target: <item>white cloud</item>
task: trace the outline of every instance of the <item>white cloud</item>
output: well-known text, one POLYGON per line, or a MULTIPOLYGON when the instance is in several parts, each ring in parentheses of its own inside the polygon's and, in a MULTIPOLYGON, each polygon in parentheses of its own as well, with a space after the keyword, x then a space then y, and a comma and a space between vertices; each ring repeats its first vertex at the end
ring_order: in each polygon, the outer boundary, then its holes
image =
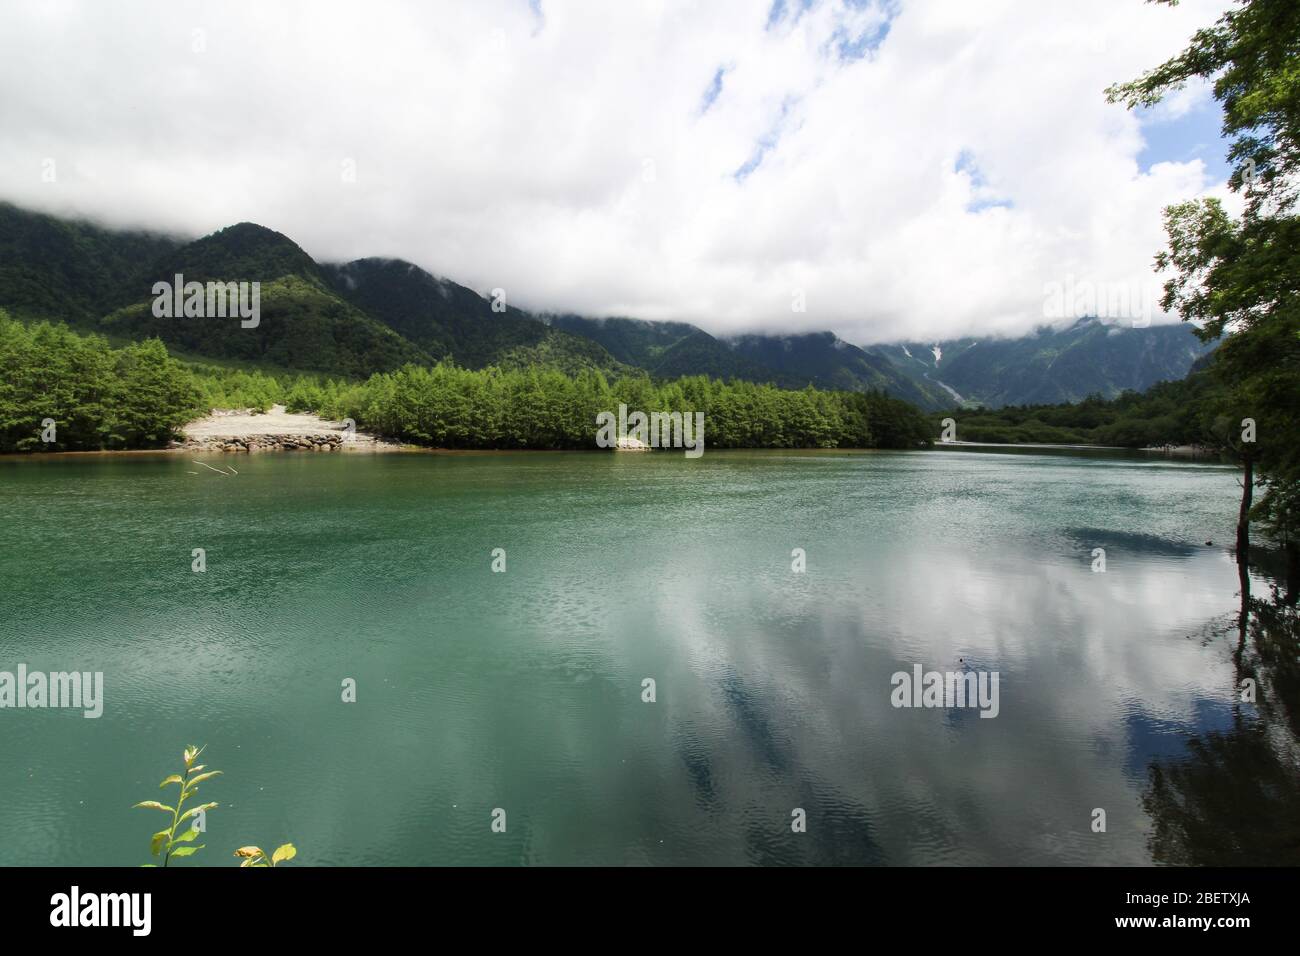
POLYGON ((1181 88, 1172 92, 1152 109, 1152 119, 1159 121, 1175 121, 1186 116, 1195 110, 1214 104, 1212 84, 1204 79, 1189 82, 1181 88))
MULTIPOLYGON (((23 205, 199 234, 247 218, 287 233, 320 260, 395 255, 484 291, 500 285, 523 307, 692 321, 713 332, 831 329, 854 342, 1020 332, 1043 322, 1044 285, 1052 281, 1151 284, 1151 257, 1162 247, 1161 207, 1213 189, 1201 161, 1157 163, 1141 173, 1139 118, 1105 102, 1102 89, 1163 61, 1221 12, 1225 0, 1194 0, 1172 9, 1125 0, 1079 5, 1059 0, 901 0, 896 10, 823 0, 768 27, 767 2, 541 3, 541 17, 523 0, 456 3, 86 2, 11 5, 0 38, 0 196, 23 205), (864 58, 841 60, 838 44, 875 34, 893 11, 886 39, 864 58), (721 93, 705 110, 705 93, 724 67, 721 93), (57 162, 57 183, 40 181, 45 158, 57 162), (807 312, 790 311, 795 289, 806 294, 807 312), (342 182, 343 161, 355 161, 356 183, 342 182)), ((1187 112, 1204 93, 1195 89, 1168 109, 1187 112)))

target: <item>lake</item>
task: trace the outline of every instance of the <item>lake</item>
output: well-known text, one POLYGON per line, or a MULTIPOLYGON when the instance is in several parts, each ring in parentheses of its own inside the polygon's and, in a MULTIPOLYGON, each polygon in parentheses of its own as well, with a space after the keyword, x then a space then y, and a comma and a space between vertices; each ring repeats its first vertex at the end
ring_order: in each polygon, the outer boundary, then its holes
POLYGON ((103 671, 104 713, 96 720, 69 709, 0 709, 0 865, 140 865, 164 814, 131 806, 155 798, 188 743, 207 745, 202 762, 225 773, 202 786, 202 798, 222 804, 207 816, 206 849, 178 865, 233 865, 235 847, 295 842, 299 864, 1146 864, 1154 861, 1146 793, 1153 763, 1183 760, 1193 739, 1253 718, 1235 690, 1237 573, 1230 552, 1239 486, 1233 468, 1124 455, 942 450, 915 452, 709 452, 695 461, 674 452, 209 456, 240 473, 224 477, 171 454, 0 459, 1 670, 103 671), (997 673, 999 704, 992 720, 969 707, 894 707, 891 674, 924 671, 997 673), (195 548, 205 549, 206 571, 191 570, 195 548), (1094 832, 1095 809, 1105 810, 1106 832, 1094 832), (492 571, 496 549, 504 549, 505 573, 492 571))

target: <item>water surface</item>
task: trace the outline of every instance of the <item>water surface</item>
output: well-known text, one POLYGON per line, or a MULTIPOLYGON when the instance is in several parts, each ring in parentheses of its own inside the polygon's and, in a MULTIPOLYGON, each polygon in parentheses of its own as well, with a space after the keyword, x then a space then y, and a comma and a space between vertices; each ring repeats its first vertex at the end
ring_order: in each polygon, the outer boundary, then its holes
POLYGON ((302 864, 1022 864, 1141 864, 1153 861, 1144 795, 1153 761, 1180 758, 1191 739, 1243 720, 1233 668, 1236 569, 1228 552, 1238 490, 1232 469, 1127 456, 942 450, 900 453, 710 452, 694 462, 676 454, 293 455, 227 456, 240 474, 224 478, 173 454, 0 460, 0 569, 4 583, 0 669, 104 671, 106 706, 98 721, 70 711, 0 710, 0 864, 141 864, 163 815, 130 808, 176 768, 185 743, 207 744, 206 763, 225 772, 202 795, 220 802, 194 864, 229 865, 236 846, 294 841, 302 864), (892 708, 890 674, 917 665, 945 671, 967 666, 1000 673, 1000 711, 892 708), (206 549, 207 572, 191 571, 192 548, 206 549), (806 550, 807 573, 791 572, 793 548, 806 550), (794 807, 806 811, 807 833, 790 831, 794 807), (1107 810, 1107 832, 1091 831, 1093 809, 1107 810), (491 572, 494 548, 506 549, 506 573, 491 572), (491 832, 493 809, 506 810, 506 833, 491 832), (357 702, 341 701, 343 679, 356 680, 357 702), (1106 573, 1094 573, 1093 548, 1105 548, 1106 573), (655 680, 657 701, 642 702, 643 679, 655 680))

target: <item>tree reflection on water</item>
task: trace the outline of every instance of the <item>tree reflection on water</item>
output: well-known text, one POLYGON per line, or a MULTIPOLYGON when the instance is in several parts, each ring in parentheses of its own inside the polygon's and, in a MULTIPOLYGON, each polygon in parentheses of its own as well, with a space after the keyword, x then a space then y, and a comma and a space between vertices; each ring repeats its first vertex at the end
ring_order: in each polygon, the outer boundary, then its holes
POLYGON ((1151 851, 1156 863, 1179 865, 1295 865, 1300 863, 1300 614, 1294 604, 1273 585, 1268 600, 1251 597, 1248 576, 1241 592, 1241 611, 1227 630, 1236 631, 1237 643, 1233 656, 1237 692, 1230 731, 1199 734, 1188 741, 1185 756, 1159 759, 1152 760, 1143 803, 1152 820, 1151 851), (1254 702, 1250 702, 1246 681, 1254 681, 1254 702))

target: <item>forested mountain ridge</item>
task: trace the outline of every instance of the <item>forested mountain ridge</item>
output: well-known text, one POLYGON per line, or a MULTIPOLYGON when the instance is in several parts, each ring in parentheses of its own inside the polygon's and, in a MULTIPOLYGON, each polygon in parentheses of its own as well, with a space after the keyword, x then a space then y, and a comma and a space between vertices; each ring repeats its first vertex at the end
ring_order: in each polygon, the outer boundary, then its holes
POLYGON ((879 389, 928 410, 948 409, 959 403, 995 407, 1080 401, 1091 394, 1111 398, 1128 391, 1142 391, 1162 381, 1180 380, 1213 348, 1198 341, 1187 326, 1169 325, 1138 329, 1104 323, 1097 319, 1082 319, 1065 328, 1041 328, 1025 336, 1003 339, 966 338, 932 343, 911 342, 857 347, 828 332, 787 335, 756 334, 719 338, 687 323, 616 318, 596 319, 560 314, 542 320, 600 342, 618 359, 661 377, 696 374, 742 378, 796 389, 811 384, 819 388, 857 390, 879 389), (941 350, 937 361, 931 349, 941 350))
POLYGON ((736 353, 727 343, 688 323, 671 321, 652 321, 619 317, 594 319, 570 314, 544 314, 538 317, 552 327, 565 330, 599 343, 621 362, 644 369, 657 378, 704 374, 716 378, 735 378, 796 388, 808 384, 779 370, 753 362, 736 353))
POLYGON ((491 302, 470 289, 445 278, 437 277, 402 259, 365 258, 347 263, 321 267, 335 291, 359 308, 388 326, 436 359, 450 358, 463 367, 478 369, 491 365, 514 368, 534 364, 557 368, 571 374, 583 368, 597 369, 612 375, 628 369, 597 342, 546 325, 524 311, 504 303, 504 311, 494 311, 491 302))
POLYGON ((156 233, 111 230, 86 221, 68 220, 26 210, 0 200, 0 305, 16 317, 54 318, 74 323, 96 320, 105 313, 138 297, 136 289, 147 289, 146 276, 151 265, 183 244, 183 239, 156 233))
POLYGON ((499 314, 476 292, 397 260, 366 259, 344 265, 321 265, 284 234, 253 223, 239 223, 195 240, 107 229, 88 222, 65 220, 0 203, 0 306, 21 319, 53 319, 129 341, 155 337, 192 354, 359 378, 410 363, 426 366, 446 357, 473 369, 491 364, 511 368, 539 365, 572 373, 587 367, 616 375, 628 370, 595 342, 548 327, 514 307, 499 314), (240 327, 238 320, 158 317, 152 313, 155 282, 172 284, 177 274, 187 282, 260 282, 260 319, 255 327, 240 327))
POLYGON ((817 388, 853 391, 881 390, 927 409, 947 408, 952 399, 941 388, 899 373, 886 360, 826 332, 785 335, 752 334, 718 338, 689 323, 618 318, 593 319, 572 315, 547 315, 542 320, 598 341, 620 360, 648 370, 654 376, 664 378, 698 374, 770 383, 786 388, 801 388, 811 384, 817 388))
POLYGON ((355 377, 449 358, 464 367, 555 368, 571 375, 588 368, 614 376, 641 369, 660 381, 696 374, 797 388, 880 390, 931 411, 963 403, 992 407, 1077 401, 1092 393, 1108 397, 1183 377, 1207 348, 1177 325, 1135 330, 1087 320, 1013 339, 961 339, 938 343, 941 359, 923 342, 858 347, 828 332, 715 336, 689 323, 531 313, 510 305, 500 312, 480 293, 398 259, 365 258, 342 264, 320 264, 287 236, 253 223, 239 223, 193 241, 152 233, 109 230, 91 223, 60 219, 0 202, 0 306, 21 319, 54 319, 130 341, 155 336, 191 354, 355 377), (240 328, 237 321, 153 317, 153 283, 171 283, 178 273, 188 281, 261 282, 261 320, 256 328, 240 328))
POLYGON ((135 301, 100 318, 98 330, 132 340, 154 337, 200 355, 268 363, 284 367, 359 377, 413 363, 425 364, 434 360, 427 352, 345 300, 331 287, 323 271, 306 252, 282 234, 252 223, 239 223, 175 249, 150 266, 135 301), (154 316, 154 283, 172 284, 178 274, 187 282, 260 282, 260 315, 255 327, 242 327, 238 318, 207 318, 154 316))
POLYGON ((764 335, 743 335, 724 340, 736 354, 752 362, 778 368, 801 385, 811 384, 819 388, 855 391, 881 390, 926 409, 943 408, 952 403, 940 387, 899 374, 887 360, 842 340, 829 331, 784 336, 764 335))
POLYGON ((1200 341, 1185 323, 1141 328, 1106 323, 1096 318, 1083 318, 1064 328, 1043 327, 1026 336, 1002 339, 965 338, 934 343, 910 342, 872 347, 867 350, 887 358, 899 372, 914 379, 951 389, 947 406, 960 402, 997 408, 1012 405, 1038 405, 1077 402, 1092 394, 1112 399, 1127 391, 1141 392, 1163 381, 1181 380, 1192 370, 1193 364, 1214 348, 1200 341))

